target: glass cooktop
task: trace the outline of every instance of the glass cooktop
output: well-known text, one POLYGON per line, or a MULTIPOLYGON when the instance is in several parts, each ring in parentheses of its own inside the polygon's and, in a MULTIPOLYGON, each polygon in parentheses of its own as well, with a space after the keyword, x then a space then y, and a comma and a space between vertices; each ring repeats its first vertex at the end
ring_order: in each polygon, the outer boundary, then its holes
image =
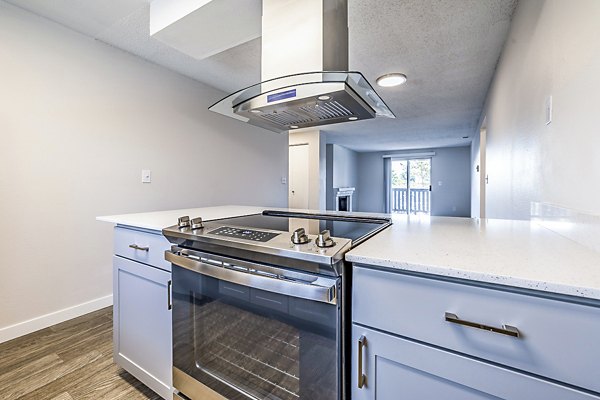
POLYGON ((236 227, 272 230, 286 232, 292 232, 299 228, 304 228, 307 233, 312 235, 316 235, 323 230, 328 229, 332 237, 345 238, 350 239, 355 242, 375 231, 390 223, 389 219, 366 218, 330 215, 293 213, 266 211, 261 214, 229 218, 213 221, 230 229, 236 227))

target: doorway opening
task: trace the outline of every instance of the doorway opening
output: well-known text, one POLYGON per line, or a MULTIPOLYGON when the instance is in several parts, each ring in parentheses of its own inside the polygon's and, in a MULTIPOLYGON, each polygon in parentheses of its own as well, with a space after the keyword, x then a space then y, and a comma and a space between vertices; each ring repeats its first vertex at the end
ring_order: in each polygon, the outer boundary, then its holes
POLYGON ((288 207, 300 209, 309 209, 309 145, 307 144, 289 145, 289 184, 288 207))
POLYGON ((429 215, 431 207, 431 158, 424 159, 392 159, 391 164, 390 195, 391 212, 402 214, 414 214, 429 215))

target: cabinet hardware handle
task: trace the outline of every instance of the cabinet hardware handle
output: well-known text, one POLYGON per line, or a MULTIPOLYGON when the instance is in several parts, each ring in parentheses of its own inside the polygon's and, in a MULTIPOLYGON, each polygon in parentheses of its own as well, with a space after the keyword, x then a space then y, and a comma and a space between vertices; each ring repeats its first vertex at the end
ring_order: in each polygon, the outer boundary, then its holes
POLYGON ((147 252, 149 251, 149 247, 145 247, 139 246, 136 244, 130 244, 129 247, 136 250, 146 251, 147 252))
POLYGON ((167 283, 167 300, 168 310, 171 310, 172 308, 172 282, 170 279, 167 283))
POLYGON ((358 341, 358 388, 361 389, 367 385, 367 378, 365 374, 363 374, 363 347, 367 347, 367 342, 366 338, 363 334, 358 341))
POLYGON ((495 327, 487 325, 469 321, 460 319, 457 315, 452 313, 446 312, 445 315, 445 321, 452 323, 484 330, 505 335, 518 338, 521 337, 520 331, 515 327, 507 325, 502 325, 502 328, 495 327))

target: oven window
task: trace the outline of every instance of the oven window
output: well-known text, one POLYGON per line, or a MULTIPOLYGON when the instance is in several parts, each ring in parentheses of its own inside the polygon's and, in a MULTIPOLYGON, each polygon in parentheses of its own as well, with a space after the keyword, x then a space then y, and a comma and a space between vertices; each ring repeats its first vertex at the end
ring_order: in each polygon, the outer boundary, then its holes
POLYGON ((319 400, 338 400, 340 387, 339 360, 339 306, 294 297, 289 295, 265 291, 212 278, 173 265, 174 366, 228 399, 319 400))

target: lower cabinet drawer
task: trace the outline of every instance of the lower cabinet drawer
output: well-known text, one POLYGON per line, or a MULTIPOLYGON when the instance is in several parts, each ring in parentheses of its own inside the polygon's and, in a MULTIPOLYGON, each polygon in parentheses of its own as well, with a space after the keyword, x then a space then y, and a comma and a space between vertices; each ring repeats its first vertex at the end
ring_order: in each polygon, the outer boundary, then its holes
POLYGON ((114 254, 168 271, 171 271, 171 264, 165 260, 164 254, 166 250, 170 249, 171 245, 163 235, 126 228, 116 227, 114 233, 114 254))
POLYGON ((352 326, 352 361, 351 388, 352 400, 406 400, 425 399, 464 400, 494 399, 523 400, 539 399, 550 400, 596 400, 600 398, 587 393, 487 363, 359 326, 352 326), (363 384, 359 387, 359 374, 365 377, 363 384), (360 361, 358 344, 362 337, 361 356, 360 361))
POLYGON ((354 267, 353 322, 424 342, 570 384, 596 392, 600 392, 600 369, 597 364, 600 359, 600 308, 556 300, 455 283, 360 267, 354 267), (511 326, 518 329, 520 337, 510 336, 511 326), (446 313, 452 313, 450 320, 446 320, 446 313), (490 332, 489 327, 501 329, 490 332), (478 328, 469 323, 482 324, 478 328))

